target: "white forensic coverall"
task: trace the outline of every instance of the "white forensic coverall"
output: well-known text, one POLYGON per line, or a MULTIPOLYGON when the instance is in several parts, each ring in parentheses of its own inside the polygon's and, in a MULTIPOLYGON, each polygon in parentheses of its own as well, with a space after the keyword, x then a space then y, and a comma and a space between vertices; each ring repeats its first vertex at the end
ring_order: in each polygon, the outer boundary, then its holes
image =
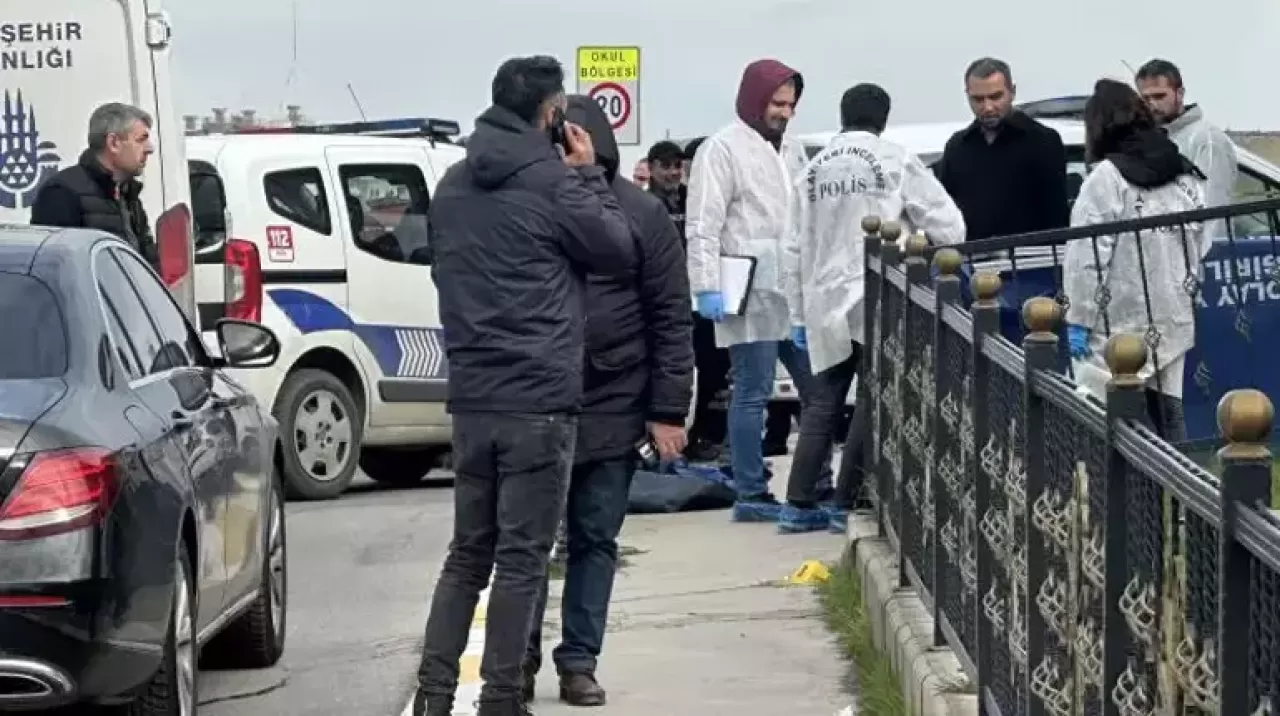
POLYGON ((780 151, 739 118, 730 125, 709 137, 700 147, 692 165, 688 187, 686 226, 689 277, 693 294, 720 290, 720 256, 740 255, 757 257, 756 269, 743 316, 727 316, 715 326, 717 346, 721 347, 750 342, 786 340, 790 331, 789 314, 780 271, 781 244, 787 230, 793 179, 804 166, 805 156, 802 145, 784 137, 780 151))
POLYGON ((1193 105, 1165 127, 1168 134, 1178 147, 1181 154, 1189 159, 1209 179, 1205 188, 1205 205, 1209 207, 1223 206, 1231 203, 1238 177, 1238 161, 1235 145, 1225 132, 1207 121, 1200 107, 1193 105))
POLYGON ((965 240, 966 230, 963 216, 937 178, 918 158, 903 147, 864 130, 841 133, 805 167, 797 181, 792 203, 792 224, 786 240, 783 262, 783 284, 787 288, 791 325, 805 326, 811 370, 816 375, 850 358, 852 341, 863 342, 864 256, 865 239, 860 224, 867 215, 904 222, 904 235, 921 230, 934 244, 954 244, 965 240))
MULTIPOLYGON (((1093 240, 1081 239, 1067 243, 1064 262, 1064 290, 1069 303, 1066 322, 1090 329, 1090 356, 1072 361, 1076 382, 1102 401, 1110 375, 1102 354, 1108 336, 1126 332, 1146 338, 1152 325, 1161 337, 1149 357, 1139 376, 1168 397, 1182 399, 1184 356, 1195 344, 1195 304, 1186 289, 1188 272, 1199 278, 1203 258, 1210 247, 1203 225, 1193 224, 1181 229, 1173 227, 1142 231, 1138 239, 1132 232, 1096 238, 1096 259, 1093 240), (1146 280, 1149 289, 1152 321, 1148 317, 1137 247, 1141 242, 1146 280), (1098 302, 1099 266, 1102 282, 1110 293, 1106 311, 1107 325, 1098 302)), ((1086 178, 1072 211, 1071 226, 1093 225, 1198 209, 1205 207, 1205 182, 1188 174, 1155 189, 1144 189, 1130 184, 1110 161, 1101 161, 1086 178)))

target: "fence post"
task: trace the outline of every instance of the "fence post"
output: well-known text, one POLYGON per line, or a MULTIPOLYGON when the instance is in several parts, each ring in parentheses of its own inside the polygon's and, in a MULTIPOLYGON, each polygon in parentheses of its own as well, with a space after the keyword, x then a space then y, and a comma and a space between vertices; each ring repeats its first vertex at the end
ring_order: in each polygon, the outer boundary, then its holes
MULTIPOLYGON (((961 294, 959 274, 963 261, 959 252, 951 248, 943 248, 935 254, 933 262, 939 274, 935 281, 934 346, 934 374, 929 378, 933 380, 935 400, 932 428, 935 448, 932 452, 931 477, 937 478, 937 461, 945 459, 937 445, 938 436, 943 434, 946 426, 941 405, 946 369, 945 355, 942 350, 946 326, 942 316, 945 306, 958 304, 961 294)), ((943 526, 951 519, 949 490, 942 479, 931 479, 930 486, 935 513, 933 537, 931 547, 933 555, 934 614, 934 646, 942 646, 945 642, 943 631, 943 604, 947 596, 945 548, 942 542, 943 526)), ((962 625, 952 624, 952 630, 960 629, 962 625)))
POLYGON ((881 282, 883 274, 883 265, 878 273, 873 273, 870 268, 871 259, 881 257, 881 220, 873 215, 862 219, 861 227, 865 235, 864 258, 864 315, 862 360, 857 378, 858 384, 857 399, 857 406, 868 411, 864 433, 863 468, 863 479, 874 478, 877 492, 875 504, 878 538, 886 537, 883 493, 879 492, 881 471, 879 453, 880 447, 876 444, 873 426, 880 421, 879 370, 872 367, 883 365, 884 360, 882 335, 876 329, 876 318, 879 314, 881 282))
MULTIPOLYGON (((878 294, 881 334, 878 338, 881 348, 887 344, 887 336, 897 331, 896 321, 891 324, 889 310, 890 301, 886 300, 889 291, 896 290, 888 277, 888 268, 897 266, 903 256, 897 242, 901 235, 901 225, 894 220, 884 220, 880 228, 880 257, 882 269, 878 294)), ((877 491, 882 507, 880 511, 882 524, 890 524, 901 517, 900 513, 890 516, 889 508, 897 503, 889 498, 890 490, 894 490, 894 468, 891 462, 883 458, 888 436, 892 434, 888 424, 889 406, 885 404, 884 386, 877 386, 881 393, 880 422, 881 444, 879 448, 882 458, 879 462, 877 476, 877 491)), ((895 534, 898 541, 899 585, 904 585, 908 583, 903 572, 905 563, 903 559, 901 534, 895 534)), ((893 380, 897 383, 901 365, 893 365, 893 380)), ((887 353, 881 350, 881 372, 885 368, 887 353)), ((896 522, 895 532, 900 529, 901 522, 896 522)), ((901 443, 894 447, 901 453, 901 443)), ((898 399, 894 395, 890 400, 898 399)))
POLYGON ((1106 403, 1108 427, 1107 439, 1104 556, 1103 696, 1104 716, 1122 716, 1113 696, 1117 683, 1128 664, 1128 648, 1132 640, 1120 604, 1129 580, 1127 556, 1127 486, 1128 472, 1125 459, 1116 448, 1114 434, 1117 422, 1124 420, 1146 420, 1145 382, 1137 376, 1148 360, 1147 348, 1142 338, 1131 334, 1118 334, 1108 339, 1104 352, 1104 359, 1112 376, 1107 385, 1106 403))
MULTIPOLYGON (((903 323, 902 344, 905 352, 902 370, 908 373, 907 365, 918 360, 918 351, 922 350, 924 346, 912 346, 911 341, 918 319, 913 317, 911 291, 913 287, 927 285, 929 278, 929 265, 924 253, 929 244, 922 234, 914 234, 905 241, 907 255, 904 265, 907 281, 902 299, 903 323)), ((908 585, 907 566, 909 561, 905 547, 913 541, 921 541, 925 520, 927 475, 921 475, 920 510, 912 528, 908 529, 906 514, 910 500, 907 492, 908 476, 904 469, 896 487, 897 493, 899 536, 899 585, 908 585)), ((905 464, 905 457, 910 451, 906 441, 906 429, 899 431, 899 459, 905 464)), ((911 565, 917 569, 917 576, 923 581, 924 575, 918 573, 923 565, 911 565)), ((904 413, 901 417, 904 429, 908 418, 904 413)), ((937 594, 932 594, 933 598, 936 616, 937 594)), ((906 382, 905 373, 900 384, 906 382)), ((932 426, 921 426, 923 431, 932 426)), ((923 463, 922 468, 929 469, 923 463)))
MULTIPOLYGON (((997 273, 984 271, 974 276, 970 285, 975 299, 972 307, 973 329, 970 364, 973 368, 971 393, 974 443, 979 450, 990 438, 990 430, 988 390, 990 367, 982 351, 986 336, 998 334, 1000 318, 998 296, 1001 289, 1001 279, 997 273)), ((975 531, 977 574, 974 622, 977 628, 977 643, 974 658, 978 668, 978 701, 981 714, 986 714, 986 691, 993 679, 991 660, 993 635, 984 613, 982 604, 985 596, 992 587, 992 573, 994 556, 980 529, 975 531)), ((970 476, 975 492, 975 519, 978 525, 991 506, 991 480, 977 458, 969 461, 970 476)))
MULTIPOLYGON (((1024 503, 1029 515, 1045 490, 1047 466, 1045 411, 1044 401, 1034 388, 1035 375, 1042 371, 1056 371, 1058 363, 1058 327, 1062 317, 1062 308, 1052 298, 1038 297, 1026 301, 1022 308, 1022 317, 1028 332, 1023 341, 1025 373, 1024 390, 1025 432, 1024 457, 1025 491, 1024 503)), ((1038 591, 1047 576, 1044 534, 1031 524, 1032 520, 1028 517, 1025 531, 1026 583, 1022 613, 1026 616, 1027 653, 1028 675, 1040 665, 1045 653, 1046 623, 1037 604, 1038 591)), ((1028 701, 1028 716, 1040 716, 1045 713, 1045 704, 1039 698, 1031 697, 1028 701)))
POLYGON ((1247 714, 1255 707, 1249 701, 1249 656, 1251 636, 1250 591, 1251 554, 1235 537, 1237 516, 1242 511, 1268 507, 1271 494, 1271 452, 1268 446, 1274 415, 1273 405, 1266 395, 1255 389, 1229 391, 1220 401, 1217 412, 1219 428, 1227 444, 1218 452, 1223 468, 1220 490, 1222 523, 1220 531, 1218 587, 1219 591, 1218 670, 1220 681, 1220 714, 1247 714))

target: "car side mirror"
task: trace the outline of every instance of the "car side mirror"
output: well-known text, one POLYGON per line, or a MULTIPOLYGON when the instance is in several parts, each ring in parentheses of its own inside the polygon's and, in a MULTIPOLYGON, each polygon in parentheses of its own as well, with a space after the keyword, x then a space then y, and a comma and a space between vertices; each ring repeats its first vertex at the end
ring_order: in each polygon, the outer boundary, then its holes
POLYGON ((214 326, 223 358, 221 362, 225 367, 244 368, 266 368, 274 364, 278 358, 281 350, 279 340, 271 330, 257 323, 233 319, 221 319, 214 326))

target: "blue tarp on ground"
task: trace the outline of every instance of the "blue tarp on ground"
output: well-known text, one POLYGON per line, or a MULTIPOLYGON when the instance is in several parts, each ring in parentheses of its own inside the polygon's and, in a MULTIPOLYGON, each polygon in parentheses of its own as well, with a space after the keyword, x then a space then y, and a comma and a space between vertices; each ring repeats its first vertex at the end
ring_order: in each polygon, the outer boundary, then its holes
POLYGON ((641 469, 636 472, 630 489, 628 513, 636 514, 670 513, 688 511, 724 509, 732 506, 735 496, 732 480, 716 466, 689 465, 682 463, 663 464, 659 472, 641 469))

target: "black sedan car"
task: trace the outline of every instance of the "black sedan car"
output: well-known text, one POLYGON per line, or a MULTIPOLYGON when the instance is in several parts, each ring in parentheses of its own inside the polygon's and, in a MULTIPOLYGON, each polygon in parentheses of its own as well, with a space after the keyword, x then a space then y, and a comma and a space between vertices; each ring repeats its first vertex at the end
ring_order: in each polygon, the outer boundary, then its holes
POLYGON ((96 231, 0 226, 0 712, 69 707, 76 714, 104 708, 133 716, 186 716, 197 712, 197 664, 202 657, 240 668, 268 667, 280 660, 284 645, 286 601, 285 531, 283 501, 272 458, 278 430, 273 418, 221 369, 270 366, 280 352, 276 336, 257 324, 226 320, 216 326, 222 356, 213 358, 153 270, 125 243, 96 231))

